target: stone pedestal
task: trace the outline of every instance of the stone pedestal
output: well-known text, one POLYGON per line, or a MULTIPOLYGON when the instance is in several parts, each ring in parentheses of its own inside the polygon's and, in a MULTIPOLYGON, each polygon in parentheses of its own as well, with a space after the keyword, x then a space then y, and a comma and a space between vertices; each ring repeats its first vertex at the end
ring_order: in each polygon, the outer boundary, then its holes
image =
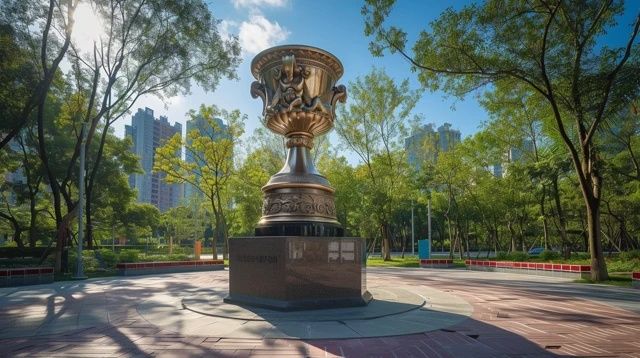
POLYGON ((363 238, 325 237, 303 237, 299 236, 279 237, 263 237, 230 238, 230 283, 229 296, 225 298, 225 302, 243 305, 259 306, 278 310, 290 310, 332 308, 366 305, 372 298, 366 287, 365 245, 363 238))

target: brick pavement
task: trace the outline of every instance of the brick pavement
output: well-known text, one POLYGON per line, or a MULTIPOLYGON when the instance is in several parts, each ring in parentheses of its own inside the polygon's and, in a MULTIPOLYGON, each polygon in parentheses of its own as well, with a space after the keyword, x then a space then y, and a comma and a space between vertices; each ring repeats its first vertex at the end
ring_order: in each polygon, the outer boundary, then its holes
POLYGON ((205 328, 200 335, 182 335, 164 330, 146 321, 136 309, 138 303, 155 295, 173 292, 184 294, 206 287, 227 285, 227 272, 178 274, 128 279, 100 279, 83 282, 46 285, 0 290, 0 338, 0 356, 21 357, 74 357, 158 356, 173 357, 212 356, 217 357, 511 357, 577 356, 618 357, 640 357, 640 298, 627 294, 634 291, 603 287, 584 291, 584 286, 557 279, 525 277, 507 274, 442 270, 372 269, 368 276, 369 283, 394 282, 417 286, 423 285, 451 293, 467 301, 474 309, 471 317, 452 326, 426 333, 392 337, 333 340, 239 339, 208 336, 205 328), (61 317, 69 319, 57 330, 37 332, 50 320, 61 317), (8 338, 6 333, 25 321, 30 329, 8 338), (78 322, 82 312, 96 312, 95 316, 83 322, 78 322), (608 293, 607 303, 591 294, 598 292, 608 293), (623 309, 637 305, 639 310, 623 309), (36 332, 40 335, 25 336, 36 332))

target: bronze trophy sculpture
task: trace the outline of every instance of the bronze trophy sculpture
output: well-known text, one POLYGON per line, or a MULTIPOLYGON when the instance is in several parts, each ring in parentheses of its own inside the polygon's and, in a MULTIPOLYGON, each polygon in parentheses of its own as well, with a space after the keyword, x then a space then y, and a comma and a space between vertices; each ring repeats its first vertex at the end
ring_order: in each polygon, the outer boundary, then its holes
POLYGON ((285 136, 288 150, 285 166, 262 188, 264 194, 262 216, 255 230, 255 237, 230 239, 230 290, 226 302, 259 306, 283 310, 325 308, 365 305, 372 298, 366 289, 364 240, 360 238, 344 238, 344 231, 336 218, 333 190, 326 178, 316 171, 310 151, 315 137, 329 132, 333 126, 336 102, 345 102, 347 95, 345 86, 335 84, 343 73, 343 66, 335 56, 323 50, 309 46, 288 45, 270 48, 258 54, 251 63, 252 73, 257 80, 251 85, 251 96, 262 99, 265 125, 274 132, 285 136))

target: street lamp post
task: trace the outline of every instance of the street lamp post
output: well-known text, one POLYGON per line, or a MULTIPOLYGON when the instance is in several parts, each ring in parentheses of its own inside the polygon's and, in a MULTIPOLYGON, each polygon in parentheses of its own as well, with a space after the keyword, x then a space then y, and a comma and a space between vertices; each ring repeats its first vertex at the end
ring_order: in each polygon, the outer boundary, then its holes
POLYGON ((87 130, 86 123, 83 123, 81 131, 81 135, 79 175, 78 187, 79 191, 78 208, 78 233, 77 256, 76 273, 73 279, 83 280, 87 278, 84 273, 82 252, 83 248, 84 232, 83 215, 84 207, 84 192, 85 160, 85 148, 87 137, 87 130))

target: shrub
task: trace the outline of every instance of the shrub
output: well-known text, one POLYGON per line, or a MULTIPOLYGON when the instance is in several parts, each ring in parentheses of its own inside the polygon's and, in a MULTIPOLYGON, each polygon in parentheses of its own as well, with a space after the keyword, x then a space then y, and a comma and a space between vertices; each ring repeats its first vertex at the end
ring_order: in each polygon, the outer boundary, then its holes
POLYGON ((544 250, 540 255, 540 259, 544 261, 547 261, 556 260, 560 258, 560 254, 557 252, 549 250, 544 250))
POLYGON ((140 252, 139 250, 131 249, 124 249, 120 251, 119 256, 119 262, 124 263, 136 262, 139 261, 139 256, 140 252))
POLYGON ((167 255, 167 259, 170 261, 185 261, 190 259, 188 255, 184 254, 174 254, 170 255, 167 255))
MULTIPOLYGON (((87 250, 82 252, 82 256, 83 268, 84 271, 94 271, 98 269, 99 265, 98 261, 95 257, 93 250, 87 250)), ((68 258, 68 266, 72 274, 77 271, 77 252, 75 248, 70 248, 68 258)))
POLYGON ((508 256, 508 259, 512 261, 526 261, 529 259, 529 255, 527 253, 519 251, 513 251, 515 252, 511 252, 508 256))
POLYGON ((161 255, 155 254, 157 255, 144 255, 140 260, 145 262, 170 261, 185 261, 190 259, 188 255, 183 254, 161 255))
POLYGON ((503 251, 499 251, 496 255, 496 260, 501 261, 508 260, 509 258, 509 257, 508 253, 503 251))
POLYGON ((635 259, 633 260, 619 261, 621 260, 611 261, 607 262, 607 268, 609 272, 629 272, 640 271, 640 260, 635 259))
POLYGON ((109 249, 104 248, 102 249, 96 250, 96 256, 99 257, 102 262, 105 266, 105 268, 114 268, 118 259, 117 255, 112 251, 109 249))
POLYGON ((575 252, 571 254, 571 259, 574 260, 588 260, 590 259, 590 255, 589 253, 579 252, 575 252))
POLYGON ((621 252, 619 256, 621 260, 626 261, 634 260, 635 259, 640 260, 640 250, 630 250, 632 251, 621 252))

